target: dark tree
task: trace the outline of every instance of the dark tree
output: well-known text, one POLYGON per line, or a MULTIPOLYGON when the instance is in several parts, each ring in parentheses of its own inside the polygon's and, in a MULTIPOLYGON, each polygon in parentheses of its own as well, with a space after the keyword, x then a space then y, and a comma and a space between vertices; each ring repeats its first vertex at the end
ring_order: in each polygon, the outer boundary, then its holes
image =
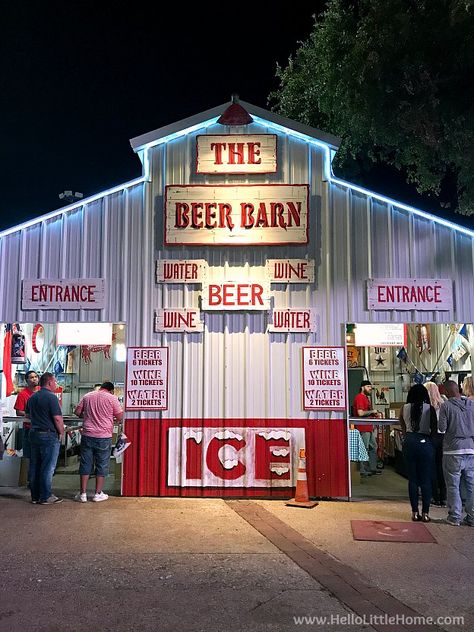
POLYGON ((458 212, 468 215, 474 214, 474 0, 329 0, 326 10, 317 17, 310 38, 302 44, 285 68, 276 68, 280 87, 269 97, 274 109, 284 115, 340 136, 343 140, 334 165, 338 172, 349 179, 363 175, 371 168, 368 162, 390 165, 400 171, 409 182, 414 184, 419 192, 437 196, 448 191, 450 200, 458 212))

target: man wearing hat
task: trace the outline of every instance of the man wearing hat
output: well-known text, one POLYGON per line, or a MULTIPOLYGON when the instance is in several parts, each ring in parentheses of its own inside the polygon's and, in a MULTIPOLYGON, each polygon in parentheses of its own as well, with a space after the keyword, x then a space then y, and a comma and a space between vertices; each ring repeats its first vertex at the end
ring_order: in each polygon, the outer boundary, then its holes
MULTIPOLYGON (((363 424, 354 426, 359 431, 369 456, 369 461, 360 462, 360 473, 363 478, 375 474, 381 474, 381 471, 377 469, 377 445, 375 432, 373 424, 363 424)), ((361 418, 368 417, 373 417, 378 418, 382 415, 372 407, 370 396, 372 389, 372 383, 368 380, 362 380, 359 392, 354 399, 353 404, 353 416, 361 418)))

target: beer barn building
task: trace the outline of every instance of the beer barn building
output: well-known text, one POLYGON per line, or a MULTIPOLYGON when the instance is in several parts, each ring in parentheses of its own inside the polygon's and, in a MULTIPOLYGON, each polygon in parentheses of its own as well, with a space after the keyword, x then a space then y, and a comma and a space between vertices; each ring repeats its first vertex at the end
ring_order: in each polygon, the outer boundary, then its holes
MULTIPOLYGON (((399 349, 417 345, 408 339, 406 325, 429 324, 469 324, 474 310, 474 232, 335 178, 330 167, 339 139, 244 102, 220 106, 133 139, 130 143, 144 166, 142 177, 0 233, 0 260, 11 276, 0 281, 0 321, 4 323, 111 323, 125 326, 126 364, 124 381, 125 431, 132 443, 123 456, 121 493, 128 496, 205 496, 290 497, 294 490, 299 448, 305 448, 310 496, 348 498, 352 495, 349 445, 351 392, 349 363, 375 382, 371 361, 372 348, 385 350, 394 376, 379 375, 393 401, 401 401, 404 392, 397 376, 399 349), (357 325, 386 325, 365 347, 353 363, 349 336, 357 325)), ((449 334, 447 328, 438 334, 440 348, 449 334)), ((470 372, 470 357, 463 364, 470 372)))

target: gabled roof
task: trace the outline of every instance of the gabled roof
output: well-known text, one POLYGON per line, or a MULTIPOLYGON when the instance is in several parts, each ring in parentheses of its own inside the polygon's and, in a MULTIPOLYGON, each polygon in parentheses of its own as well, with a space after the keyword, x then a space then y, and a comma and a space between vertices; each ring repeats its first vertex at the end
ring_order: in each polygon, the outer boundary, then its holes
MULTIPOLYGON (((229 106, 229 102, 221 105, 139 136, 130 140, 130 144, 135 152, 139 151, 150 145, 158 144, 160 140, 190 127, 198 127, 212 119, 216 119, 220 117, 229 106)), ((280 126, 315 139, 325 144, 332 149, 337 150, 340 144, 339 138, 325 132, 297 122, 259 107, 243 101, 239 100, 239 104, 250 114, 280 126)))

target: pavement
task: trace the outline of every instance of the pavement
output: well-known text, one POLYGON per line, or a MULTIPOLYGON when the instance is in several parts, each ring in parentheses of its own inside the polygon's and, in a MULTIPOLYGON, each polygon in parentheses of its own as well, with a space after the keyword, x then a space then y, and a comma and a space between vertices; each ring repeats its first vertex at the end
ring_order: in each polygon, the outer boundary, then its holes
POLYGON ((437 542, 428 544, 353 541, 350 520, 410 521, 409 502, 392 501, 322 502, 313 509, 286 507, 285 501, 110 497, 107 502, 79 504, 70 498, 55 506, 31 505, 25 489, 0 488, 1 561, 0 588, 0 632, 128 631, 253 632, 293 631, 299 628, 325 630, 474 630, 473 590, 474 528, 444 525, 445 509, 431 508, 433 521, 427 525, 437 542), (433 624, 418 617, 434 617, 433 624), (464 617, 453 625, 451 617, 464 617))

